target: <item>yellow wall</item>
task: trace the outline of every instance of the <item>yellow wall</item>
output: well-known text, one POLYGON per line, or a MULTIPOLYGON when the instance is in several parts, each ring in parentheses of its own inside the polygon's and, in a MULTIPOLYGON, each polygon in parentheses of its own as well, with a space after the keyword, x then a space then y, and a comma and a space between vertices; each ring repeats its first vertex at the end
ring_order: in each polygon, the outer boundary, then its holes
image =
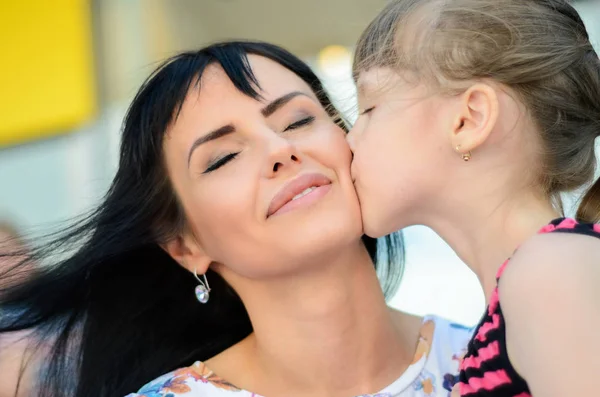
POLYGON ((94 116, 96 105, 93 64, 90 7, 89 0, 0 0, 0 146, 15 144, 63 133, 80 125, 94 116))

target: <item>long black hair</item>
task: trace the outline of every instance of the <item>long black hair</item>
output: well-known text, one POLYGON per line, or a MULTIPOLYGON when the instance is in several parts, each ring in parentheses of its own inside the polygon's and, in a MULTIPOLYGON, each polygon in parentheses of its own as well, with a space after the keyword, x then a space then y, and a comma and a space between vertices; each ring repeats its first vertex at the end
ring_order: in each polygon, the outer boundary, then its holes
MULTIPOLYGON (((194 298, 195 278, 160 248, 159 244, 176 236, 184 226, 183 212, 166 173, 162 150, 163 137, 170 123, 176 118, 190 87, 197 83, 209 64, 219 64, 238 90, 253 98, 259 98, 258 85, 247 60, 247 54, 256 54, 273 60, 296 74, 312 88, 321 103, 336 122, 343 124, 317 77, 305 63, 287 51, 271 44, 255 42, 226 42, 212 45, 198 51, 182 53, 166 61, 146 80, 133 100, 124 121, 118 171, 101 204, 92 212, 33 251, 25 261, 0 275, 0 285, 6 285, 0 292, 0 333, 33 329, 43 363, 35 395, 42 397, 74 396, 79 397, 119 396, 136 390, 155 377, 198 360, 208 359, 246 337, 253 330, 248 315, 238 295, 218 274, 212 272, 209 276, 213 293, 209 304, 201 305, 194 298), (35 272, 23 280, 23 266, 33 262, 45 262, 35 272)), ((402 273, 403 250, 399 236, 388 237, 378 270, 387 296, 395 291, 402 273)), ((377 241, 364 236, 364 242, 373 260, 377 262, 377 241)))

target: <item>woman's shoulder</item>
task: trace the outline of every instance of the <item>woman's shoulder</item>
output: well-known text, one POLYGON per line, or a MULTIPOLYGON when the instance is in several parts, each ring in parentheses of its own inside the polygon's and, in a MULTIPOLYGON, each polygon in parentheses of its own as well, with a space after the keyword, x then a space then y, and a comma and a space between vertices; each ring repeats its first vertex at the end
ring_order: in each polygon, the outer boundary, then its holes
POLYGON ((423 331, 415 359, 424 359, 424 364, 413 384, 415 390, 422 390, 432 393, 437 390, 449 392, 458 380, 459 365, 466 351, 467 345, 473 333, 474 328, 468 327, 447 319, 437 316, 425 316, 423 324, 423 331), (419 356, 419 352, 425 353, 419 356))
POLYGON ((433 340, 434 344, 441 344, 446 345, 451 341, 450 345, 458 347, 464 345, 465 338, 468 341, 471 337, 475 327, 461 324, 457 322, 440 316, 431 315, 425 317, 425 321, 430 321, 434 323, 436 332, 434 334, 434 338, 433 340))
POLYGON ((127 395, 127 397, 202 397, 206 396, 215 397, 224 397, 231 396, 231 392, 238 396, 243 396, 244 391, 217 376, 202 362, 197 362, 190 366, 179 369, 164 375, 152 381, 141 388, 138 392, 127 395))
MULTIPOLYGON (((398 317, 408 318, 413 325, 409 328, 418 327, 418 341, 413 363, 416 363, 423 359, 433 365, 451 366, 456 363, 457 357, 461 356, 464 352, 468 342, 471 338, 475 327, 466 326, 454 321, 435 315, 428 315, 421 317, 410 315, 406 313, 394 310, 398 317)), ((407 323, 406 319, 403 324, 407 323)))
POLYGON ((450 362, 454 366, 462 356, 466 350, 466 347, 473 334, 475 327, 467 326, 445 318, 437 316, 426 316, 424 321, 434 324, 434 328, 433 337, 431 341, 431 355, 435 356, 439 365, 444 365, 450 362))

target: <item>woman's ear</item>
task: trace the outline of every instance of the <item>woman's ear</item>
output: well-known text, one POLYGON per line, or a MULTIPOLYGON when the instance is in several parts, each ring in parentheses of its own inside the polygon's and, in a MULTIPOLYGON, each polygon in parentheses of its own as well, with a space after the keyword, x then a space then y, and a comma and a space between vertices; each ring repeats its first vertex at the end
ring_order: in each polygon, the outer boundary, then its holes
POLYGON ((208 256, 192 234, 187 233, 183 235, 180 235, 161 245, 162 248, 176 261, 190 272, 195 272, 200 275, 201 274, 205 274, 213 260, 208 256))

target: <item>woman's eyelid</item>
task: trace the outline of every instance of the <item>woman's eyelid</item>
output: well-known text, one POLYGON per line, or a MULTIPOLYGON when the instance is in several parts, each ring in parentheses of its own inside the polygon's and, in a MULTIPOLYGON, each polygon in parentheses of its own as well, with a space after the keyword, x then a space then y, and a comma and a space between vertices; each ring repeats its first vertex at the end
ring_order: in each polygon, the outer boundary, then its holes
MULTIPOLYGON (((285 123, 284 132, 290 130, 303 127, 312 123, 317 119, 315 112, 308 110, 305 105, 303 108, 293 111, 293 116, 287 119, 294 121, 285 123)), ((225 165, 237 157, 241 153, 238 151, 236 152, 233 151, 213 156, 209 158, 205 165, 203 173, 209 173, 218 169, 225 165)))
POLYGON ((316 120, 319 114, 315 108, 316 107, 312 100, 306 98, 307 102, 300 103, 296 106, 290 106, 290 111, 283 114, 278 128, 281 131, 286 131, 309 124, 316 120))
POLYGON ((205 174, 212 172, 224 166, 237 157, 241 152, 231 152, 217 157, 213 158, 215 159, 210 160, 202 173, 205 174))
POLYGON ((308 125, 312 123, 316 120, 316 117, 311 115, 307 115, 297 119, 295 121, 287 124, 283 131, 287 131, 303 127, 308 125))

